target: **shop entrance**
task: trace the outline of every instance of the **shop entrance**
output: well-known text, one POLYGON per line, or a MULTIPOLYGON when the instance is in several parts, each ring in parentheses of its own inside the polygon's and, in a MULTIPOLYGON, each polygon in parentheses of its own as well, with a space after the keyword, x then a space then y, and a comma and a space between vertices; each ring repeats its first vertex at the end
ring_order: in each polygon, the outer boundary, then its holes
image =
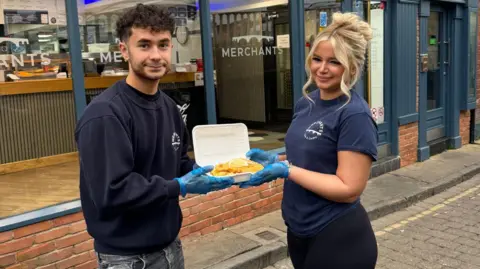
POLYGON ((291 73, 289 37, 289 26, 288 9, 284 6, 270 7, 265 22, 272 31, 272 36, 276 45, 277 49, 281 50, 281 54, 269 55, 264 55, 264 77, 266 109, 266 113, 267 123, 264 128, 273 131, 282 132, 286 132, 291 121, 293 110, 293 91, 291 81, 291 73))
POLYGON ((440 140, 446 136, 446 126, 447 122, 446 118, 447 90, 450 89, 451 75, 451 61, 450 57, 451 53, 451 28, 452 22, 451 15, 442 6, 431 6, 430 15, 428 19, 427 39, 428 45, 428 62, 427 85, 427 141, 431 143, 440 140))

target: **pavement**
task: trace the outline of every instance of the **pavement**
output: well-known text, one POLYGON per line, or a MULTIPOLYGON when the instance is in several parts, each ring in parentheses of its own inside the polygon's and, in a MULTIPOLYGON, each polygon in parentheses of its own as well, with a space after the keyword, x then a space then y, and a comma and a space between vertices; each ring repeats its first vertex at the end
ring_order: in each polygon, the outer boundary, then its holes
MULTIPOLYGON (((377 239, 381 247, 384 238, 392 248, 398 245, 398 250, 386 247, 379 250, 379 257, 386 253, 387 260, 379 259, 379 266, 399 263, 397 267, 379 267, 383 268, 407 268, 422 260, 414 259, 418 256, 407 257, 402 252, 401 245, 395 242, 399 240, 409 245, 405 238, 395 239, 395 233, 400 230, 389 226, 400 227, 408 220, 408 216, 415 209, 421 212, 451 206, 466 199, 466 195, 457 198, 447 205, 444 198, 454 199, 456 194, 451 190, 459 190, 467 183, 480 185, 479 180, 475 175, 480 174, 480 144, 469 144, 457 150, 450 150, 435 156, 424 162, 414 164, 369 180, 361 199, 377 232, 377 239)), ((258 269, 265 268, 286 269, 291 268, 288 259, 286 239, 286 229, 280 211, 275 211, 221 231, 198 237, 184 238, 183 243, 186 269, 202 269, 206 268, 219 269, 258 269)), ((440 217, 430 220, 433 216, 421 220, 417 223, 427 222, 432 231, 428 239, 435 246, 439 247, 460 237, 471 240, 471 236, 480 234, 478 223, 480 218, 478 214, 474 228, 466 228, 465 233, 458 232, 449 237, 439 235, 441 231, 435 230, 436 224, 441 222, 440 217)), ((452 263, 446 258, 452 258, 446 254, 439 253, 437 258, 442 257, 445 262, 438 265, 456 268, 478 268, 464 260, 471 256, 480 257, 479 253, 465 253, 457 251, 458 263, 452 263), (459 264, 463 266, 449 266, 459 264)), ((458 216, 460 209, 456 207, 448 216, 452 221, 445 220, 454 228, 462 223, 463 219, 458 216)), ((480 197, 476 196, 478 200, 464 209, 479 209, 477 204, 480 197)), ((417 234, 426 231, 420 226, 411 232, 417 234)), ((453 241, 453 246, 460 247, 462 243, 453 241)), ((414 229, 418 224, 412 221, 410 229, 414 229)), ((466 241, 465 246, 473 245, 474 241, 466 241)), ((478 193, 478 189, 467 194, 478 193)), ((425 267, 420 268, 445 268, 443 267, 425 267)), ((414 238, 419 241, 425 238, 414 238)), ((475 246, 480 245, 478 239, 475 246)), ((469 224, 474 224, 471 218, 469 224)), ((466 219, 463 224, 468 224, 466 219)), ((424 247, 429 248, 427 243, 424 247)))
MULTIPOLYGON (((379 251, 376 269, 409 269, 413 268, 434 269, 458 268, 467 269, 480 269, 480 175, 476 175, 472 179, 405 209, 378 219, 372 222, 376 235, 379 251)), ((288 257, 264 269, 294 269, 288 257)))

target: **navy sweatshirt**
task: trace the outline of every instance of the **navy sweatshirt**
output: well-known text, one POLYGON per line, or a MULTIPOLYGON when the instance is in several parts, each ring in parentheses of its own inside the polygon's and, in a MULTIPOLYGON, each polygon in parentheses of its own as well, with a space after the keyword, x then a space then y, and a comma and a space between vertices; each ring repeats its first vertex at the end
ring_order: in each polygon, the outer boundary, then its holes
POLYGON ((177 237, 182 223, 182 215, 179 203, 179 184, 174 179, 191 171, 194 163, 187 155, 188 143, 188 133, 179 111, 174 101, 160 91, 153 95, 143 94, 127 84, 125 80, 121 80, 97 96, 87 107, 77 125, 75 134, 80 160, 80 196, 88 232, 94 239, 95 250, 101 253, 120 255, 131 255, 154 252, 163 249, 177 237))

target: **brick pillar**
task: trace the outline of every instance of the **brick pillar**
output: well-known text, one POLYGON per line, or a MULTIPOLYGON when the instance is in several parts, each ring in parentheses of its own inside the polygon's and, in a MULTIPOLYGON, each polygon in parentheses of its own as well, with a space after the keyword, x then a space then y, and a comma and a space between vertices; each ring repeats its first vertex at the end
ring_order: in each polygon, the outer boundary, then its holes
POLYGON ((401 167, 412 164, 417 162, 418 135, 418 124, 419 123, 416 122, 405 125, 399 127, 399 150, 401 161, 401 167))
POLYGON ((467 111, 461 111, 460 116, 460 135, 462 139, 462 145, 468 144, 469 143, 470 133, 470 111, 466 110, 467 111))

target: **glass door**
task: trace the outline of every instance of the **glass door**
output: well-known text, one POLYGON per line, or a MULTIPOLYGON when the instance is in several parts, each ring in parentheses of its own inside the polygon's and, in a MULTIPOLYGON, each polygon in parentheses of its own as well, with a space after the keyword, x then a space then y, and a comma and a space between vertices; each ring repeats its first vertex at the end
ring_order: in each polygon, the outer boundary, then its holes
POLYGON ((442 8, 436 7, 432 7, 428 21, 427 39, 428 45, 428 62, 427 85, 427 141, 432 141, 441 138, 445 136, 445 131, 446 117, 445 113, 446 95, 446 88, 450 75, 450 36, 447 21, 447 13, 442 8))

